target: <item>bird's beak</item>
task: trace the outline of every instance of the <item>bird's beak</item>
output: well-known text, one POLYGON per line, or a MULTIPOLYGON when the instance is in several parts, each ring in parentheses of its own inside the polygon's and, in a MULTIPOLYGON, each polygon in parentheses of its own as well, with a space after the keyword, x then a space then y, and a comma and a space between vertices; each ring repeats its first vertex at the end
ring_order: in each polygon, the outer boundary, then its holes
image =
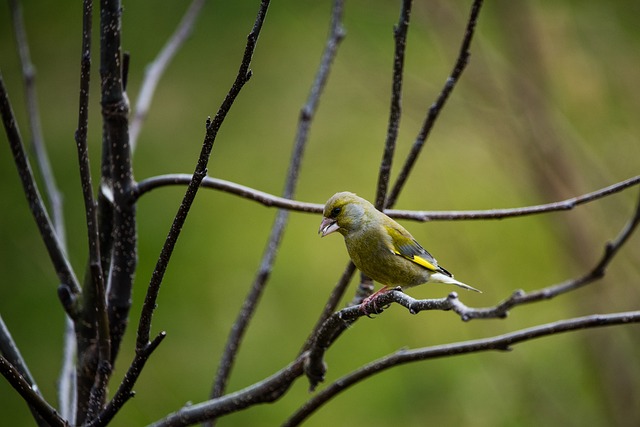
POLYGON ((326 236, 338 230, 340 228, 339 227, 336 220, 334 219, 323 217, 323 219, 320 225, 318 232, 321 236, 322 237, 326 236))

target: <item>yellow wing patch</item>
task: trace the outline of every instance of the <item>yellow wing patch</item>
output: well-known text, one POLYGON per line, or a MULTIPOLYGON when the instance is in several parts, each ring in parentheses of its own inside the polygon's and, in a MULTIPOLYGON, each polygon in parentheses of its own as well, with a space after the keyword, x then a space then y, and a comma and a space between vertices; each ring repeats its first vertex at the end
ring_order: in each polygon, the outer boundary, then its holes
POLYGON ((440 271, 436 260, 402 227, 397 223, 395 227, 385 226, 387 232, 390 238, 391 249, 393 253, 417 264, 425 268, 434 272, 440 271))
POLYGON ((432 264, 425 259, 419 256, 413 256, 411 260, 416 263, 430 270, 435 271, 437 270, 437 267, 432 264))
POLYGON ((419 256, 415 255, 409 255, 403 254, 397 251, 394 251, 395 254, 403 257, 419 265, 435 272, 439 269, 431 263, 425 259, 419 256))

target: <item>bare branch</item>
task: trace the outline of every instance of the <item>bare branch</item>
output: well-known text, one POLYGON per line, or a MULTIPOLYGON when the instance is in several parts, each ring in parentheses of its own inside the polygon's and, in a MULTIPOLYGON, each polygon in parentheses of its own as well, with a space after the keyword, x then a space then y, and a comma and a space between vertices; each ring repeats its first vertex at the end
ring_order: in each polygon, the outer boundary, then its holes
MULTIPOLYGON (((29 370, 27 365, 9 331, 1 315, 0 316, 0 353, 14 369, 16 374, 20 375, 34 393, 41 395, 39 388, 37 385, 35 380, 29 370)), ((41 416, 36 407, 29 405, 29 407, 38 425, 43 427, 48 425, 41 416)))
POLYGON ((63 198, 57 186, 56 180, 52 170, 43 137, 36 91, 36 69, 31 61, 29 48, 21 7, 17 0, 10 0, 11 19, 16 37, 17 48, 21 64, 25 90, 27 111, 27 116, 32 138, 32 144, 39 169, 42 175, 45 193, 49 200, 51 207, 52 222, 62 248, 66 251, 67 247, 63 208, 63 198))
POLYGON ((128 322, 128 315, 131 304, 131 290, 137 264, 137 238, 135 206, 131 201, 131 191, 134 184, 128 140, 128 120, 129 106, 124 90, 121 45, 121 18, 122 8, 119 0, 101 0, 100 5, 100 56, 101 100, 103 127, 103 162, 108 162, 108 169, 103 169, 111 191, 112 214, 106 222, 111 226, 106 241, 111 242, 112 233, 114 249, 112 261, 114 266, 109 273, 108 309, 105 305, 103 272, 105 268, 101 254, 103 244, 99 239, 100 228, 91 181, 86 140, 90 69, 91 31, 92 7, 90 0, 83 5, 83 23, 78 128, 76 135, 85 205, 90 255, 86 278, 86 290, 82 321, 76 323, 76 337, 78 350, 76 423, 88 422, 103 404, 106 396, 106 386, 128 322))
POLYGON ((58 386, 57 384, 59 408, 61 417, 69 421, 70 424, 75 425, 76 392, 76 374, 75 369, 76 341, 73 321, 68 317, 65 318, 65 328, 63 342, 62 361, 62 365, 58 379, 58 386))
MULTIPOLYGON (((135 184, 133 174, 128 128, 129 103, 124 89, 121 44, 121 35, 122 5, 120 0, 102 0, 100 4, 100 56, 101 98, 103 129, 103 151, 105 159, 109 159, 109 181, 112 193, 112 217, 106 221, 110 224, 113 219, 113 251, 111 260, 113 267, 109 273, 108 309, 111 344, 110 361, 113 363, 119 351, 121 341, 126 329, 131 305, 131 293, 137 265, 137 231, 136 208, 132 195, 135 184)), ((99 252, 102 257, 102 245, 99 252)), ((101 261, 103 271, 105 267, 101 261)))
POLYGON ((158 55, 147 67, 145 71, 145 76, 138 97, 130 127, 130 139, 131 151, 135 152, 138 137, 149 110, 157 85, 164 72, 175 55, 192 32, 197 18, 206 0, 193 0, 186 12, 177 28, 158 55))
MULTIPOLYGON (((586 194, 561 201, 532 206, 502 209, 458 211, 415 211, 388 209, 384 212, 392 218, 420 221, 440 221, 494 219, 500 219, 552 212, 570 210, 576 207, 622 191, 630 187, 640 185, 640 175, 586 194)), ((323 204, 297 201, 272 195, 252 188, 217 178, 207 177, 202 182, 203 187, 223 191, 250 200, 255 201, 265 206, 282 208, 305 213, 322 213, 323 204)), ((188 174, 168 174, 145 179, 139 183, 135 195, 139 197, 152 190, 169 185, 187 185, 190 181, 192 176, 188 174)))
POLYGON ((194 200, 201 182, 206 174, 208 161, 218 132, 226 116, 243 86, 250 79, 251 73, 249 68, 258 37, 264 21, 269 3, 269 0, 263 0, 254 24, 253 28, 249 34, 243 58, 238 73, 234 82, 213 120, 208 120, 206 134, 198 161, 194 173, 178 211, 175 217, 150 281, 141 314, 138 330, 136 347, 139 352, 148 345, 152 318, 163 277, 172 253, 191 206, 194 200))
POLYGON ((47 425, 54 426, 68 426, 68 424, 59 416, 54 408, 46 402, 36 389, 33 388, 29 383, 21 374, 4 356, 0 355, 0 372, 11 385, 23 398, 27 403, 37 414, 43 418, 47 425))
MULTIPOLYGON (((232 370, 236 355, 241 343, 270 275, 287 223, 289 212, 283 209, 278 211, 260 266, 249 293, 244 302, 230 332, 218 369, 211 394, 211 398, 219 397, 224 393, 227 381, 232 370)), ((306 103, 301 110, 297 133, 287 175, 283 197, 288 200, 294 196, 300 169, 311 123, 317 109, 321 94, 327 82, 330 70, 340 42, 344 36, 344 30, 342 26, 343 0, 335 0, 332 8, 330 29, 323 55, 306 103)))
POLYGON ((166 333, 164 331, 159 334, 141 350, 137 351, 132 362, 129 367, 118 389, 112 399, 105 407, 102 412, 97 415, 88 425, 88 427, 102 427, 108 424, 127 401, 134 396, 133 388, 146 363, 153 352, 166 337, 166 333))
POLYGON ((444 105, 449 97, 466 66, 468 62, 470 54, 469 50, 472 39, 483 0, 474 0, 472 6, 465 33, 456 63, 440 94, 435 102, 430 108, 427 116, 398 177, 387 200, 386 206, 390 207, 394 206, 401 191, 405 184, 430 132, 444 105))
MULTIPOLYGON (((92 0, 84 0, 83 5, 83 29, 81 59, 80 84, 78 127, 75 135, 86 218, 89 254, 89 262, 88 275, 90 283, 85 287, 85 306, 91 308, 83 311, 84 316, 82 320, 87 326, 77 328, 80 333, 85 333, 87 328, 92 328, 97 324, 97 330, 99 357, 98 373, 89 400, 89 419, 98 411, 105 398, 107 383, 112 370, 110 361, 111 357, 111 345, 105 293, 104 278, 101 263, 97 208, 93 190, 87 142, 91 57, 92 7, 92 0)), ((97 334, 92 330, 86 335, 93 337, 97 334)))
MULTIPOLYGON (((324 205, 305 202, 300 202, 283 197, 273 195, 243 185, 220 179, 206 176, 200 185, 205 188, 214 189, 240 196, 240 197, 255 201, 265 206, 281 208, 295 211, 311 213, 321 213, 324 205)), ((144 179, 138 183, 137 191, 134 195, 138 198, 150 191, 162 187, 172 185, 188 185, 192 178, 192 175, 186 174, 167 174, 144 179)))
MULTIPOLYGON (((54 267, 62 288, 67 289, 70 297, 74 300, 80 293, 80 285, 67 258, 64 250, 55 232, 34 178, 15 119, 4 83, 4 79, 0 73, 0 111, 8 140, 31 212, 35 220, 54 267)), ((74 317, 73 306, 66 304, 65 308, 70 316, 74 317)))
POLYGON ((590 193, 557 202, 533 206, 515 208, 469 211, 443 211, 439 212, 429 211, 415 211, 393 210, 384 211, 390 216, 399 219, 404 219, 422 221, 449 220, 469 220, 500 219, 552 212, 570 210, 582 204, 588 203, 621 191, 633 186, 640 184, 640 175, 628 179, 590 193))
POLYGON ((408 32, 412 2, 411 0, 403 0, 401 8, 399 20, 394 29, 395 51, 394 56, 391 99, 390 112, 387 133, 383 155, 380 165, 376 194, 375 205, 377 209, 382 210, 386 207, 387 188, 389 183, 389 179, 398 133, 401 116, 401 106, 404 63, 407 33, 408 32))
POLYGON ((411 350, 402 350, 374 361, 362 367, 335 381, 308 401, 285 422, 282 426, 291 427, 299 425, 314 412, 329 400, 356 383, 388 369, 407 363, 445 357, 489 351, 508 351, 515 345, 535 339, 567 332, 585 329, 627 324, 640 322, 640 311, 626 312, 602 315, 593 315, 563 320, 488 338, 411 350))
POLYGON ((39 394, 40 394, 40 390, 27 365, 9 331, 1 314, 0 316, 0 352, 14 368, 24 379, 28 383, 32 390, 39 394))

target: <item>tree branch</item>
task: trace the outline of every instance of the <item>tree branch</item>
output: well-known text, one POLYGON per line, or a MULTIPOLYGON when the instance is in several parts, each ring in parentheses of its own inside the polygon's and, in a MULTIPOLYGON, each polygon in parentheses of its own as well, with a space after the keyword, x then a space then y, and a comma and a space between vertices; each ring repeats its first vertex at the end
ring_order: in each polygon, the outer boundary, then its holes
POLYGON ((382 210, 387 206, 386 202, 387 190, 392 163, 396 145, 401 115, 401 107, 403 76, 406 41, 409 25, 412 2, 411 0, 403 0, 401 8, 399 20, 394 29, 395 50, 394 55, 392 84, 391 101, 387 133, 382 159, 380 165, 376 194, 375 205, 377 209, 382 210))
POLYGON ((67 250, 63 206, 63 198, 57 184, 51 166, 45 145, 40 118, 36 89, 36 69, 31 61, 29 48, 21 7, 17 0, 10 0, 9 4, 11 11, 11 19, 14 29, 21 66, 26 98, 27 114, 32 140, 32 144, 39 169, 42 175, 45 193, 50 202, 53 227, 63 249, 67 250))
POLYGON ((201 182, 206 175, 209 158, 218 132, 235 99, 246 82, 250 79, 251 73, 249 68, 258 37, 268 9, 269 1, 263 0, 254 24, 253 28, 249 34, 243 58, 238 73, 234 82, 213 120, 208 120, 205 137, 197 164, 194 173, 178 211, 175 217, 150 281, 142 310, 138 329, 136 349, 140 351, 148 345, 152 318, 163 277, 172 253, 191 206, 194 200, 201 182))
MULTIPOLYGON (((16 373, 20 375, 34 393, 41 395, 39 388, 37 385, 35 380, 29 370, 27 365, 9 331, 1 315, 0 316, 0 353, 14 369, 16 373)), ((29 408, 33 415, 36 422, 39 426, 45 427, 49 425, 42 417, 37 408, 29 404, 29 408)))
POLYGON ((121 22, 122 6, 120 0, 101 0, 100 21, 101 60, 100 64, 102 117, 104 126, 103 145, 108 145, 111 161, 110 179, 112 184, 113 195, 113 253, 111 262, 114 267, 110 272, 108 303, 111 344, 111 362, 115 360, 127 325, 131 303, 131 292, 137 264, 137 234, 136 207, 132 195, 135 185, 131 161, 128 127, 129 103, 124 91, 121 44, 121 22))
POLYGON ((69 426, 57 413, 55 409, 45 401, 35 387, 35 390, 21 374, 4 356, 0 355, 0 372, 11 385, 23 398, 29 406, 33 410, 50 426, 69 426))
POLYGON ((89 282, 85 286, 85 306, 90 308, 83 311, 84 316, 77 329, 82 339, 98 337, 98 365, 97 374, 89 398, 88 419, 93 418, 101 408, 105 398, 108 381, 112 371, 111 358, 111 341, 103 272, 101 262, 98 218, 96 200, 94 196, 87 142, 90 83, 92 16, 92 0, 83 0, 83 20, 79 104, 78 125, 75 135, 83 197, 85 206, 85 216, 87 227, 88 248, 89 256, 87 276, 89 282))
POLYGON ((590 193, 557 202, 539 205, 515 208, 482 210, 458 211, 443 211, 439 212, 429 211, 419 211, 391 210, 385 211, 388 215, 398 219, 404 219, 421 221, 450 220, 469 220, 502 219, 551 212, 571 210, 577 206, 597 200, 640 184, 640 175, 628 179, 590 193))
POLYGON ((175 55, 192 32, 197 18, 206 0, 193 0, 191 4, 185 13, 179 25, 157 56, 147 67, 145 71, 145 76, 139 92, 138 97, 130 127, 130 139, 131 151, 135 152, 138 137, 149 110, 157 85, 164 72, 175 55))
POLYGON ((137 263, 137 238, 135 206, 131 198, 131 191, 134 184, 128 138, 128 121, 129 105, 124 91, 121 46, 121 4, 119 0, 100 0, 100 56, 101 100, 103 127, 103 173, 101 186, 109 186, 109 213, 105 216, 105 205, 101 201, 99 221, 105 220, 105 224, 99 224, 91 184, 86 147, 86 124, 84 114, 88 113, 92 5, 85 3, 83 10, 83 39, 81 61, 79 124, 76 138, 81 166, 87 169, 82 177, 83 193, 85 201, 90 251, 89 264, 86 277, 87 289, 83 310, 83 321, 76 324, 78 347, 76 423, 84 423, 90 420, 104 403, 107 382, 128 321, 128 315, 131 304, 131 291, 137 263), (104 317, 104 281, 102 271, 108 271, 110 286, 107 305, 108 321, 104 317), (109 258, 113 267, 109 272, 104 256, 109 258), (105 350, 110 350, 108 357, 104 358, 105 350), (109 229, 105 234, 106 223, 109 229))
POLYGON ((374 361, 358 369, 335 381, 308 401, 285 422, 282 426, 291 427, 299 425, 314 412, 333 397, 355 384, 388 369, 407 363, 445 357, 496 350, 501 351, 511 350, 512 346, 535 339, 553 335, 577 330, 635 323, 640 323, 640 311, 626 312, 602 315, 593 315, 563 320, 533 327, 493 337, 463 342, 409 350, 402 350, 374 361))
POLYGON ((76 391, 76 374, 75 369, 76 343, 74 327, 74 321, 66 316, 63 341, 62 360, 62 365, 58 379, 57 387, 60 416, 71 424, 75 425, 76 391))
MULTIPOLYGON (((58 238, 48 215, 33 175, 15 119, 1 73, 0 75, 0 110, 7 137, 30 209, 54 267, 62 288, 67 289, 69 297, 75 299, 80 293, 80 286, 58 238)), ((68 315, 74 318, 75 314, 68 304, 68 315)))
POLYGON ((470 54, 469 50, 477 21, 483 1, 481 0, 474 0, 462 43, 457 60, 451 73, 437 99, 430 108, 420 131, 409 153, 387 200, 386 207, 390 207, 394 206, 400 193, 406 182, 427 138, 448 98, 468 63, 470 54))
MULTIPOLYGON (((477 220, 490 219, 500 219, 552 212, 570 210, 580 205, 588 203, 622 191, 626 189, 640 184, 640 175, 639 175, 595 191, 561 201, 538 205, 522 207, 501 209, 454 211, 417 211, 386 209, 385 213, 393 218, 425 222, 432 221, 477 220)), ((202 187, 218 190, 257 202, 268 207, 276 207, 298 212, 307 213, 321 214, 324 206, 323 204, 298 201, 272 195, 268 193, 218 178, 206 177, 202 182, 202 187)), ((136 199, 148 192, 161 187, 172 185, 186 185, 190 182, 192 175, 186 174, 168 174, 144 179, 138 185, 135 194, 136 199)))
MULTIPOLYGON (((284 197, 277 196, 239 184, 233 182, 207 176, 202 180, 201 187, 206 188, 213 189, 236 195, 246 199, 255 201, 267 207, 273 207, 286 209, 294 211, 312 213, 321 213, 323 205, 312 203, 295 201, 284 197)), ((152 190, 166 186, 172 186, 177 185, 181 186, 188 185, 192 178, 191 174, 168 174, 148 178, 139 182, 135 196, 137 198, 152 190)))
POLYGON ((137 350, 133 360, 128 369, 118 389, 111 400, 104 408, 88 425, 88 427, 104 427, 108 424, 127 401, 134 396, 133 388, 145 365, 151 355, 167 335, 164 331, 159 334, 149 343, 144 348, 137 350))
MULTIPOLYGON (((286 226, 289 214, 288 210, 280 209, 277 214, 259 269, 249 292, 231 329, 218 369, 211 394, 211 398, 217 398, 223 394, 239 348, 270 275, 286 226)), ((301 109, 296 137, 282 198, 289 199, 293 198, 312 120, 318 107, 320 96, 327 82, 330 70, 340 42, 344 36, 344 30, 342 26, 343 0, 335 0, 332 8, 330 29, 323 55, 306 103, 301 109)))

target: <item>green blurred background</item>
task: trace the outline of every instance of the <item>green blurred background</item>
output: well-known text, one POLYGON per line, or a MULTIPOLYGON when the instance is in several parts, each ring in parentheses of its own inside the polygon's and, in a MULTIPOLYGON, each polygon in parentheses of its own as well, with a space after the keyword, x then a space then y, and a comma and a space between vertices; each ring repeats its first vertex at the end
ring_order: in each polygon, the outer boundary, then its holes
MULTIPOLYGON (((638 1, 579 1, 486 2, 479 21, 470 64, 440 118, 396 207, 402 209, 449 210, 525 206, 560 200, 592 191, 638 174, 640 170, 640 34, 638 1)), ((487 353, 411 364, 390 370, 348 390, 320 410, 306 425, 470 425, 474 426, 603 425, 636 426, 640 423, 640 326, 634 325, 562 335, 520 345, 509 353, 487 353)), ((168 337, 152 357, 135 387, 136 393, 112 425, 145 425, 186 404, 206 399, 228 331, 255 275, 276 210, 231 195, 202 189, 186 223, 161 289, 152 331, 167 330, 168 337)), ((616 235, 632 212, 638 192, 636 188, 567 212, 499 221, 403 223, 456 277, 485 291, 480 295, 463 293, 463 301, 472 306, 494 305, 516 289, 533 290, 583 274, 599 259, 605 242, 616 235)), ((386 133, 393 48, 392 28, 399 14, 399 1, 347 1, 344 24, 347 31, 312 128, 295 198, 320 204, 336 191, 350 190, 372 199, 386 133)), ((236 101, 219 134, 209 166, 209 174, 280 195, 301 107, 304 103, 328 32, 330 1, 273 1, 251 66, 255 74, 236 101)), ((203 139, 205 118, 215 113, 234 78, 259 2, 207 3, 191 37, 177 56, 160 83, 134 158, 136 180, 166 173, 191 173, 203 139)), ((429 312, 413 316, 396 305, 374 320, 363 319, 343 335, 327 354, 329 382, 370 361, 403 347, 414 348, 494 335, 571 316, 638 309, 640 302, 640 239, 636 234, 613 261, 603 281, 551 301, 518 308, 506 319, 462 323, 454 313, 429 312)), ((340 236, 320 240, 316 234, 320 216, 293 212, 269 284, 241 350, 228 390, 233 391, 264 378, 293 360, 348 259, 340 236)), ((45 396, 53 403, 61 360, 63 315, 56 296, 56 277, 30 215, 3 131, 0 146, 0 186, 4 206, 0 211, 0 311, 45 396)), ((70 259, 79 274, 87 259, 84 217, 73 134, 77 123, 81 6, 41 0, 24 3, 24 13, 37 82, 43 129, 57 181, 63 192, 70 259)), ((439 92, 457 56, 470 1, 416 1, 408 38, 402 120, 392 176, 396 175, 429 107, 439 92)), ((184 188, 160 188, 139 200, 139 259, 131 321, 111 385, 114 391, 133 356, 134 334, 146 286, 184 188)), ((129 95, 134 105, 145 67, 172 32, 186 8, 186 2, 124 2, 123 47, 131 53, 129 95)), ((0 65, 25 140, 29 139, 20 72, 7 3, 0 10, 0 65)), ((278 425, 310 396, 302 377, 280 401, 227 416, 219 426, 278 425)), ((95 37, 91 102, 90 147, 96 178, 100 143, 98 41, 95 37)), ((32 425, 29 410, 4 379, 0 383, 0 413, 8 425, 32 425)), ((452 290, 443 286, 423 286, 409 292, 416 298, 442 297, 452 290)))

